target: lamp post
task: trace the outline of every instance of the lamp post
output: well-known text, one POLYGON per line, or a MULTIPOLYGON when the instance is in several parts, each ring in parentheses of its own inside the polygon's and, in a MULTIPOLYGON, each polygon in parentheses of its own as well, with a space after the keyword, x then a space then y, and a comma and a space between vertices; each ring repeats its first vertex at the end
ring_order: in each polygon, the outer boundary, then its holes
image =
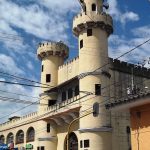
POLYGON ((91 114, 92 113, 94 112, 92 111, 89 112, 75 119, 70 123, 68 127, 67 138, 67 150, 69 150, 69 137, 71 126, 77 121, 81 118, 82 118, 91 114))

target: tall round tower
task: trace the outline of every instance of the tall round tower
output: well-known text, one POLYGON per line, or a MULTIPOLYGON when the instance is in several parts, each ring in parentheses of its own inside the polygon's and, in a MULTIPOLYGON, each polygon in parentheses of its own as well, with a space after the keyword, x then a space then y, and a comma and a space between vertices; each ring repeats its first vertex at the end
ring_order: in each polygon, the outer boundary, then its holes
MULTIPOLYGON (((46 42, 44 43, 40 43, 38 49, 37 53, 38 57, 42 62, 41 71, 41 83, 46 84, 45 86, 43 84, 43 87, 45 87, 47 85, 51 86, 49 88, 50 89, 53 87, 57 86, 58 82, 58 67, 63 64, 65 59, 68 57, 69 49, 64 43, 60 42, 46 42)), ((56 93, 52 93, 49 95, 45 93, 44 92, 49 89, 47 88, 43 88, 41 90, 41 97, 39 109, 39 112, 43 112, 45 108, 52 105, 56 103, 57 95, 56 93)))
POLYGON ((86 141, 92 150, 111 150, 111 138, 110 117, 109 112, 106 111, 104 105, 105 101, 109 98, 109 90, 107 86, 109 85, 109 80, 110 76, 108 66, 108 59, 108 39, 109 35, 113 32, 113 21, 110 15, 105 13, 103 10, 103 0, 80 0, 82 8, 82 12, 75 17, 73 21, 73 31, 74 35, 78 37, 79 49, 79 73, 81 74, 80 85, 80 91, 87 91, 95 94, 94 95, 88 96, 80 100, 82 106, 80 110, 80 117, 85 113, 85 110, 91 110, 88 108, 94 108, 100 114, 92 114, 87 116, 80 119, 80 127, 79 131, 81 132, 81 137, 80 141, 86 141), (96 69, 102 67, 102 68, 98 70, 96 69))

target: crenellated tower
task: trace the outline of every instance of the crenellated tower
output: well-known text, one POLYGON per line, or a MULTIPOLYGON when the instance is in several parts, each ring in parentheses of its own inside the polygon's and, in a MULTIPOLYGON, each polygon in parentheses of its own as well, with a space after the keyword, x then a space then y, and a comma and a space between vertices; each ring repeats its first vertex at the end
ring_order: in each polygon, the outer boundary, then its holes
MULTIPOLYGON (((80 127, 79 131, 81 132, 80 140, 82 141, 88 138, 90 143, 90 149, 95 150, 111 150, 111 137, 110 116, 110 112, 106 111, 104 106, 105 102, 109 99, 109 80, 111 75, 109 74, 108 63, 108 39, 109 35, 113 33, 113 22, 112 17, 103 10, 103 0, 80 0, 81 5, 83 10, 74 18, 73 23, 73 31, 74 35, 78 38, 79 48, 79 73, 81 74, 80 85, 80 91, 84 91, 89 92, 94 94, 81 99, 81 103, 80 116, 81 116, 92 108, 96 109, 100 114, 92 114, 85 117, 81 118, 79 123, 80 127)), ((83 92, 79 94, 83 96, 85 95, 83 92)))
POLYGON ((63 64, 65 59, 69 58, 68 57, 69 51, 69 49, 64 43, 60 42, 47 42, 43 43, 40 43, 38 49, 37 53, 38 57, 42 62, 41 69, 41 83, 46 85, 41 85, 44 87, 50 86, 48 87, 50 88, 42 88, 41 91, 40 97, 41 97, 40 101, 39 112, 43 112, 45 108, 49 107, 50 106, 55 104, 57 99, 57 93, 50 93, 52 94, 44 93, 44 92, 56 86, 57 86, 58 82, 58 70, 59 66, 63 64))

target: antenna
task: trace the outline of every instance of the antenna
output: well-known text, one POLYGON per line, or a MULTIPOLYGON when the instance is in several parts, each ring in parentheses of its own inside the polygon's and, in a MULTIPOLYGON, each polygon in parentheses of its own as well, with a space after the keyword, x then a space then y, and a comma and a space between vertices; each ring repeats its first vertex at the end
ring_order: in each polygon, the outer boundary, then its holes
POLYGON ((109 5, 108 2, 104 2, 103 0, 103 6, 105 9, 109 9, 109 5))

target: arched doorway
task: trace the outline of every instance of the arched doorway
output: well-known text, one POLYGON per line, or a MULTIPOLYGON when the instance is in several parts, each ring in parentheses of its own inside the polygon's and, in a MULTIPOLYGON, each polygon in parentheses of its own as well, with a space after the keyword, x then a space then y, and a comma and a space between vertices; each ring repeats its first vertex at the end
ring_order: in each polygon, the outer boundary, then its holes
MULTIPOLYGON (((68 150, 78 150, 78 139, 75 133, 73 132, 72 131, 69 135, 68 146, 69 144, 69 149, 68 150)), ((65 146, 64 150, 67 150, 67 137, 66 136, 65 142, 65 146)))

